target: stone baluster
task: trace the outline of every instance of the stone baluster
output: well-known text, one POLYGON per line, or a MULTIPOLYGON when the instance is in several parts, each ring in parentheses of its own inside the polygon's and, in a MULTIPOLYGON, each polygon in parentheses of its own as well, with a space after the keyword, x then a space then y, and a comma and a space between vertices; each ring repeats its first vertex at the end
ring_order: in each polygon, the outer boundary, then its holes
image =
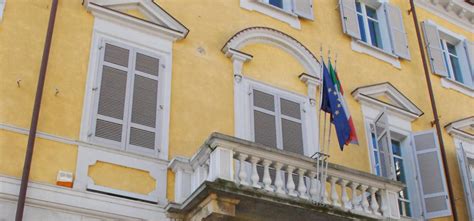
POLYGON ((299 168, 297 172, 299 176, 298 188, 299 196, 299 197, 303 199, 307 199, 309 198, 307 193, 307 189, 305 181, 304 176, 307 170, 299 168))
POLYGON ((357 188, 359 185, 359 184, 355 182, 351 182, 350 185, 352 192, 352 205, 354 210, 357 211, 362 211, 361 202, 361 198, 358 197, 357 192, 357 188))
POLYGON ((342 178, 339 182, 339 183, 341 187, 341 199, 343 208, 350 210, 352 208, 351 201, 350 203, 349 198, 347 192, 347 187, 348 181, 343 179, 342 178))
POLYGON ((270 176, 269 167, 270 163, 271 165, 271 161, 269 160, 263 160, 262 165, 263 163, 264 169, 264 173, 263 177, 264 189, 267 191, 273 192, 274 191, 272 187, 271 188, 271 183, 272 181, 270 176))
POLYGON ((295 167, 288 165, 287 168, 287 185, 286 187, 288 191, 288 195, 297 197, 297 194, 295 190, 295 183, 294 183, 292 174, 295 168, 295 167))
POLYGON ((339 178, 332 176, 330 176, 329 179, 331 186, 331 190, 330 188, 331 194, 330 194, 333 207, 334 206, 340 207, 342 205, 339 202, 339 198, 338 194, 336 190, 336 183, 339 179, 339 178))
POLYGON ((367 185, 360 185, 361 195, 361 204, 363 211, 367 213, 371 213, 371 211, 369 209, 369 203, 367 199, 366 192, 366 191, 368 187, 367 185))
POLYGON ((274 184, 275 184, 276 189, 276 193, 281 194, 285 194, 285 190, 284 192, 283 187, 284 184, 281 172, 281 170, 283 166, 283 164, 276 162, 274 165, 276 171, 275 180, 274 184))
POLYGON ((321 181, 322 201, 325 204, 330 204, 328 191, 327 190, 327 184, 326 186, 327 181, 327 177, 325 174, 323 177, 322 175, 321 181))
POLYGON ((379 211, 379 205, 377 201, 376 193, 378 190, 378 188, 372 187, 371 188, 370 186, 369 191, 371 195, 371 197, 370 208, 371 208, 374 215, 381 215, 379 211))
POLYGON ((251 177, 252 186, 256 188, 261 188, 261 185, 259 183, 259 176, 257 170, 257 164, 260 160, 260 158, 253 156, 250 159, 250 160, 252 167, 252 173, 250 179, 251 177))
POLYGON ((384 190, 380 190, 379 193, 381 197, 380 198, 380 209, 384 217, 388 217, 389 215, 389 208, 387 200, 387 192, 384 190))
POLYGON ((312 171, 309 174, 311 182, 310 182, 311 184, 309 192, 311 197, 314 201, 319 201, 320 193, 319 189, 320 190, 319 182, 316 178, 317 173, 312 171))
POLYGON ((247 181, 247 174, 245 166, 245 161, 248 157, 248 155, 240 153, 239 153, 237 158, 239 159, 240 165, 239 173, 238 175, 239 179, 239 183, 242 185, 249 185, 249 183, 247 181))

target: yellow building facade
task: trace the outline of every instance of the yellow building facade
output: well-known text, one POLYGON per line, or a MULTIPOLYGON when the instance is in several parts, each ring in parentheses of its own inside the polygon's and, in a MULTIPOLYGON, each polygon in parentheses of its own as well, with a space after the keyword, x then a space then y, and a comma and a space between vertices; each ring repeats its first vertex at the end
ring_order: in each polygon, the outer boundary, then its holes
MULTIPOLYGON (((474 54, 473 50, 474 6, 469 1, 447 0, 432 1, 416 0, 415 5, 425 54, 421 54, 409 0, 202 0, 198 1, 134 0, 59 0, 54 27, 28 188, 24 220, 368 220, 376 219, 429 220, 474 220, 474 54), (329 119, 319 111, 323 59, 327 65, 329 58, 337 71, 358 137, 358 144, 350 143, 341 152, 334 127, 329 127, 329 119), (438 138, 421 57, 425 55, 441 127, 442 144, 438 138), (62 182, 71 183, 73 187, 65 187, 62 182)), ((0 0, 0 220, 14 220, 38 76, 51 6, 51 0, 0 0)))

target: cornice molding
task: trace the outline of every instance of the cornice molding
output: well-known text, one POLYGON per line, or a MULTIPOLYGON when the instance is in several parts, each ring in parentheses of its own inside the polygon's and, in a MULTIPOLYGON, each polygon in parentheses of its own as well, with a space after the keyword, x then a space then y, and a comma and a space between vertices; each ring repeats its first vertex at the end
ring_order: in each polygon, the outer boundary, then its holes
POLYGON ((152 1, 148 0, 84 0, 84 7, 95 16, 101 17, 105 19, 112 20, 121 23, 121 24, 149 32, 154 32, 154 34, 164 35, 174 41, 185 38, 189 32, 189 30, 177 20, 152 1), (125 9, 136 9, 142 12, 147 18, 147 20, 132 16, 121 11, 125 9))
POLYGON ((413 121, 419 117, 424 114, 421 110, 404 95, 389 82, 388 82, 378 84, 365 86, 357 88, 351 93, 354 98, 361 103, 385 109, 403 118, 408 120, 413 121), (378 99, 375 97, 381 95, 385 96, 398 105, 394 105, 378 99))
POLYGON ((464 139, 469 141, 473 141, 474 139, 474 134, 465 131, 463 130, 469 128, 474 129, 474 116, 471 116, 466 118, 452 122, 450 123, 445 126, 446 131, 451 135, 461 139, 464 139))
POLYGON ((467 3, 462 0, 415 0, 415 4, 421 8, 425 9, 442 18, 460 27, 472 32, 474 29, 474 6, 467 3))

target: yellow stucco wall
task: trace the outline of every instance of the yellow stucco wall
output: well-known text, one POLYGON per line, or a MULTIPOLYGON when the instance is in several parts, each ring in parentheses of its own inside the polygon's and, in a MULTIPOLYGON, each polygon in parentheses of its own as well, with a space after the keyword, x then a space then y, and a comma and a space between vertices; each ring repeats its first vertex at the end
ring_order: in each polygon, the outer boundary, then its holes
POLYGON ((146 171, 136 169, 115 164, 98 161, 93 165, 89 166, 88 174, 94 182, 94 184, 102 186, 125 191, 135 193, 142 194, 146 195, 155 190, 156 184, 156 180, 146 171))
MULTIPOLYGON (((410 4, 405 0, 393 0, 389 1, 401 8, 412 59, 408 61, 401 60, 401 70, 371 56, 352 51, 350 38, 343 34, 336 0, 315 0, 314 9, 315 21, 301 20, 301 31, 285 23, 263 14, 241 8, 238 0, 200 0, 199 4, 190 5, 188 0, 155 0, 158 4, 191 30, 186 39, 175 42, 173 46, 173 71, 169 136, 169 159, 178 156, 192 156, 210 133, 216 131, 230 135, 234 134, 233 84, 232 63, 220 50, 227 40, 238 31, 251 26, 265 26, 277 29, 297 39, 318 57, 320 46, 338 56, 337 68, 346 93, 346 98, 353 117, 359 139, 359 145, 349 145, 343 153, 334 146, 330 149, 331 162, 368 172, 370 168, 368 148, 360 105, 348 93, 360 86, 389 81, 426 113, 412 124, 413 132, 431 129, 432 115, 412 17, 406 13, 410 4)), ((62 0, 59 4, 38 129, 43 132, 75 140, 79 137, 92 31, 93 18, 81 4, 82 0, 62 0), (60 93, 55 96, 56 88, 60 93)), ((16 0, 7 2, 3 20, 0 25, 0 123, 28 128, 30 120, 50 6, 50 0, 16 0), (19 88, 17 80, 21 80, 19 88)), ((249 45, 242 50, 255 56, 252 60, 244 65, 243 75, 298 93, 306 94, 306 86, 296 77, 305 70, 295 59, 282 50, 266 45, 249 45)), ((38 138, 36 146, 31 179, 38 182, 55 183, 57 170, 75 171, 78 147, 38 138)), ((441 87, 439 77, 431 75, 442 124, 472 115, 474 100, 453 90, 441 87)), ((20 177, 27 136, 0 130, 0 174, 20 177)), ((443 130, 444 138, 449 161, 448 165, 453 181, 456 201, 460 218, 467 218, 464 199, 452 138, 443 130)), ((419 21, 430 19, 450 30, 474 40, 472 32, 453 25, 422 9, 418 9, 419 21)), ((150 184, 143 180, 142 186, 125 181, 119 188, 146 193, 150 184)), ((168 199, 173 200, 174 186, 174 175, 168 171, 168 199)), ((129 171, 129 177, 141 176, 143 171, 129 171)), ((142 16, 138 12, 128 11, 132 15, 142 16)), ((337 143, 334 135, 331 143, 337 143)), ((108 180, 114 180, 119 178, 113 177, 108 180)))

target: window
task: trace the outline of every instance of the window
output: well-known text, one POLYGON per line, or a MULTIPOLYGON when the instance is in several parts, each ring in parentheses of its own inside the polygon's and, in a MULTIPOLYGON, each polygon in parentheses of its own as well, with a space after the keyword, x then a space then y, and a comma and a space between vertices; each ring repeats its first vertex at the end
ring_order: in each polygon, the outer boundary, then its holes
POLYGON ((352 0, 339 0, 340 11, 342 23, 343 31, 345 33, 353 38, 352 45, 353 50, 371 55, 379 59, 390 63, 394 66, 400 68, 400 63, 397 58, 410 59, 408 44, 401 12, 399 8, 384 1, 352 0))
POLYGON ((99 93, 96 97, 95 115, 93 125, 93 136, 95 141, 109 145, 123 150, 149 154, 154 154, 157 150, 157 143, 158 138, 157 127, 161 122, 157 121, 159 73, 160 75, 160 61, 157 56, 135 48, 107 41, 103 41, 101 48, 100 66, 97 75, 98 82, 95 90, 99 93))
POLYGON ((0 0, 0 21, 2 21, 4 10, 6 2, 6 0, 0 0))
POLYGON ((424 33, 424 37, 430 62, 432 73, 443 77, 443 82, 448 79, 457 84, 453 84, 443 83, 443 86, 453 88, 461 92, 468 94, 474 94, 474 75, 472 59, 474 58, 472 42, 471 42, 464 37, 450 31, 438 25, 431 21, 424 21, 422 25, 424 33))
MULTIPOLYGON (((401 141, 391 138, 391 132, 387 130, 384 122, 383 115, 374 124, 370 124, 371 143, 373 152, 374 171, 376 175, 402 182, 406 185, 406 174, 404 160, 405 154, 402 156, 402 146, 401 141)), ((411 217, 412 216, 408 190, 407 186, 401 191, 399 193, 399 207, 401 216, 411 217)))
POLYGON ((295 28, 301 29, 300 18, 311 20, 314 20, 313 7, 313 0, 240 0, 240 5, 241 7, 251 11, 257 11, 289 24, 291 26, 295 28))
POLYGON ((456 49, 456 46, 445 40, 441 39, 441 46, 443 53, 445 63, 447 71, 448 71, 448 77, 452 79, 461 83, 464 83, 463 78, 461 70, 459 58, 458 53, 456 49))
POLYGON ((254 142, 300 154, 304 154, 303 129, 303 120, 301 112, 302 110, 300 101, 285 97, 280 94, 265 92, 258 88, 252 89, 252 100, 253 130, 254 142))
POLYGON ((379 21, 376 10, 358 1, 357 0, 356 5, 359 27, 361 35, 361 40, 373 46, 378 48, 383 49, 382 41, 382 37, 380 31, 380 27, 379 21))

